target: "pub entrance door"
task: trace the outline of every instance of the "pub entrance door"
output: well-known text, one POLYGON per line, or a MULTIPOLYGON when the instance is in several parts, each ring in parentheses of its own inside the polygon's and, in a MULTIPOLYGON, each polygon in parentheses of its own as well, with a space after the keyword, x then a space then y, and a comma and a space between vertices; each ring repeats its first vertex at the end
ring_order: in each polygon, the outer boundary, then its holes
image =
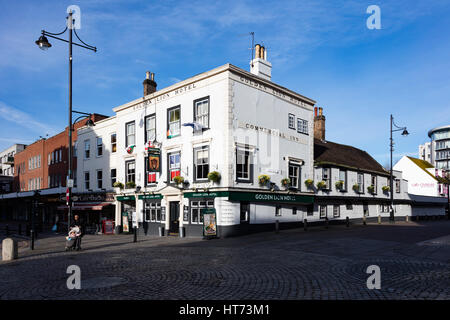
POLYGON ((178 234, 179 232, 179 223, 180 209, 179 202, 177 201, 171 201, 173 202, 169 202, 169 211, 170 223, 170 227, 169 232, 178 234))

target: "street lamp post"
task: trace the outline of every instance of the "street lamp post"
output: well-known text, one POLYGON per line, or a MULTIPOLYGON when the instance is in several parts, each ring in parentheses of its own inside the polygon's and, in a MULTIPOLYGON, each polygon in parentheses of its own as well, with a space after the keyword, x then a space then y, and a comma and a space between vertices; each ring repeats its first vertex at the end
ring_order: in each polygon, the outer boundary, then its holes
POLYGON ((394 147, 393 136, 393 132, 400 131, 402 131, 402 136, 406 136, 409 134, 406 127, 400 127, 395 124, 393 118, 392 113, 390 116, 390 200, 391 204, 390 213, 390 221, 394 223, 394 207, 393 192, 394 194, 393 187, 393 155, 394 147), (397 129, 393 129, 393 125, 395 128, 397 129))
MULTIPOLYGON (((67 19, 67 26, 61 33, 51 33, 42 29, 42 34, 36 42, 40 49, 46 50, 52 46, 48 41, 47 37, 49 37, 65 42, 69 44, 69 110, 68 117, 69 129, 68 136, 69 134, 68 157, 68 174, 67 176, 68 180, 73 181, 73 167, 72 144, 72 133, 73 129, 72 124, 72 113, 77 113, 91 116, 90 115, 92 114, 73 111, 72 108, 72 45, 74 45, 96 52, 97 48, 83 42, 77 34, 74 24, 73 14, 71 10, 67 19), (63 39, 56 36, 63 34, 69 29, 69 40, 63 39), (72 41, 73 32, 75 35, 82 44, 77 43, 72 41)), ((68 227, 70 227, 70 222, 72 214, 72 206, 71 202, 72 188, 73 187, 69 186, 68 205, 68 227)))

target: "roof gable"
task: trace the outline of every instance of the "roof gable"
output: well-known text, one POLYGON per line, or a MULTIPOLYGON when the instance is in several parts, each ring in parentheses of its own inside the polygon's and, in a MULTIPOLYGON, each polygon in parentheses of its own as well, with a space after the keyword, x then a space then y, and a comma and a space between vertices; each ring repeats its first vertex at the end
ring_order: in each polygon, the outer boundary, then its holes
POLYGON ((314 139, 314 159, 316 165, 324 165, 326 164, 344 167, 362 171, 367 171, 389 176, 389 173, 372 157, 366 152, 357 148, 328 141, 323 141, 318 139, 314 139))

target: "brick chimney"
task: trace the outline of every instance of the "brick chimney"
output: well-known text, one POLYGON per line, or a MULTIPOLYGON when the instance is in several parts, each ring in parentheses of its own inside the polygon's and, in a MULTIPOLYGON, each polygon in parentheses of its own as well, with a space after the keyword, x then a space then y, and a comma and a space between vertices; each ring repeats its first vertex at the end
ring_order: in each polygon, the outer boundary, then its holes
POLYGON ((319 139, 324 141, 325 139, 325 117, 322 113, 322 107, 317 108, 316 106, 314 109, 315 113, 314 120, 314 138, 319 139), (317 110, 319 110, 319 114, 317 114, 317 110))
POLYGON ((255 47, 255 59, 253 59, 250 63, 250 71, 251 73, 270 81, 271 79, 271 71, 272 67, 271 63, 267 61, 267 52, 264 46, 259 45, 261 44, 256 44, 255 47))
POLYGON ((146 78, 143 82, 143 95, 145 96, 150 94, 156 92, 157 83, 154 80, 154 73, 150 73, 148 70, 146 73, 146 78))

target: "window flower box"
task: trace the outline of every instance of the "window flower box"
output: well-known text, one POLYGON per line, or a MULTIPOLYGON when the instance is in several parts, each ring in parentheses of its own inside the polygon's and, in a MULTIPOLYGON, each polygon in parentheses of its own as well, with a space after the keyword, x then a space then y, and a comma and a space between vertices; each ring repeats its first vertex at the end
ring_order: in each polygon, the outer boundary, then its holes
POLYGON ((182 184, 183 182, 184 184, 184 177, 180 176, 175 176, 173 179, 174 182, 178 185, 182 184))
POLYGON ((324 181, 319 181, 317 184, 317 188, 320 190, 322 190, 326 188, 326 182, 324 181))
POLYGON ((308 189, 311 189, 313 187, 314 183, 314 181, 312 179, 308 179, 304 181, 305 185, 308 189))
POLYGON ((282 178, 280 182, 283 187, 288 188, 289 188, 290 184, 291 184, 291 180, 288 178, 282 178))
POLYGON ((263 174, 258 176, 258 179, 260 186, 264 186, 268 185, 268 184, 270 181, 270 177, 267 175, 263 174))
POLYGON ((216 182, 216 183, 220 182, 221 178, 221 177, 220 173, 216 171, 213 171, 208 173, 207 177, 209 181, 216 182))
POLYGON ((338 190, 343 190, 344 186, 344 181, 340 180, 336 182, 335 185, 338 190))

